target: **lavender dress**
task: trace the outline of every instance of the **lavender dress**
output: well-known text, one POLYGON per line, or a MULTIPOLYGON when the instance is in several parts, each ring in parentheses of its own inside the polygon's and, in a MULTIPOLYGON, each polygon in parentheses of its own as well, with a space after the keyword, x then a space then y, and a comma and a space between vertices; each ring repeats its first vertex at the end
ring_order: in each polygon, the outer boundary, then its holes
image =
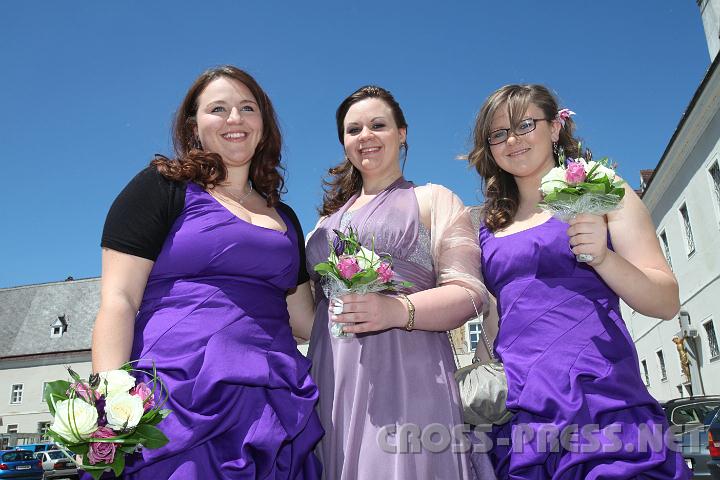
MULTIPOLYGON (((400 178, 359 210, 347 212, 355 197, 337 212, 325 219, 309 239, 307 247, 308 268, 315 283, 316 313, 309 351, 313 363, 312 374, 320 390, 319 413, 326 434, 318 449, 326 480, 406 480, 440 479, 445 480, 475 478, 468 453, 454 453, 450 444, 435 454, 427 448, 431 444, 419 442, 421 433, 434 423, 439 432, 435 438, 439 445, 444 439, 457 445, 461 438, 451 437, 453 428, 462 424, 457 387, 453 377, 455 366, 452 349, 446 332, 412 331, 393 329, 340 340, 329 334, 328 304, 312 266, 327 259, 332 231, 351 223, 359 232, 360 242, 369 246, 374 235, 375 251, 391 253, 398 279, 414 282, 413 292, 436 287, 436 277, 431 259, 429 231, 420 223, 418 206, 412 183, 400 178), (400 445, 403 430, 410 439, 410 448, 400 445)), ((479 471, 489 474, 478 478, 494 478, 488 457, 477 456, 479 471)))
POLYGON ((508 408, 517 412, 512 421, 493 431, 494 448, 491 454, 498 478, 531 479, 687 479, 689 475, 681 455, 668 449, 662 439, 668 427, 663 410, 650 395, 641 380, 637 355, 633 342, 621 317, 618 297, 589 266, 577 262, 569 247, 566 224, 552 217, 544 224, 503 237, 496 237, 483 225, 479 234, 482 253, 482 268, 488 289, 498 300, 500 327, 495 350, 504 363, 508 379, 508 408), (575 424, 580 430, 579 440, 566 443, 567 449, 545 440, 569 427, 566 433, 572 433, 575 424))
POLYGON ((298 351, 289 326, 285 294, 296 285, 298 274, 298 238, 290 220, 279 208, 288 232, 281 232, 253 225, 236 217, 195 183, 188 183, 185 207, 173 226, 151 272, 136 321, 131 359, 143 359, 141 365, 149 368, 152 359, 171 395, 167 406, 173 413, 159 425, 171 441, 161 449, 144 451, 142 457, 128 463, 124 478, 154 480, 203 478, 222 479, 318 479, 322 468, 312 452, 323 432, 314 409, 319 393, 309 374, 310 363, 298 351))

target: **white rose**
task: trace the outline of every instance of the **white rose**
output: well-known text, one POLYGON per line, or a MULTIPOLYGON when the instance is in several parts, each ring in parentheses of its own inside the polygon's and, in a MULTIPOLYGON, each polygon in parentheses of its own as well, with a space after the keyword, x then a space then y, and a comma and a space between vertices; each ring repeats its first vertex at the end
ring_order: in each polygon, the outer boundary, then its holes
POLYGON ((127 393, 135 386, 136 380, 126 370, 110 370, 112 371, 101 372, 99 373, 100 379, 100 384, 97 390, 103 395, 107 397, 112 396, 116 394, 127 393))
POLYGON ((55 414, 53 423, 51 429, 69 441, 76 442, 80 442, 90 437, 97 429, 98 412, 95 407, 78 398, 59 401, 55 405, 55 414))
POLYGON ((586 172, 588 172, 597 165, 594 176, 597 178, 602 178, 603 175, 608 177, 611 182, 615 179, 616 174, 613 169, 608 168, 602 164, 594 161, 590 161, 587 165, 586 172))
POLYGON ((380 260, 379 256, 370 250, 363 247, 362 246, 356 256, 358 263, 361 269, 375 269, 378 265, 380 260))
POLYGON ((564 188, 568 185, 565 181, 565 170, 560 167, 555 167, 548 172, 541 180, 541 185, 540 189, 544 195, 546 195, 552 192, 557 188, 559 189, 564 188))
POLYGON ((139 422, 144 412, 143 400, 138 396, 131 395, 128 393, 119 393, 108 397, 106 403, 105 410, 108 427, 117 430, 125 428, 134 428, 139 422))

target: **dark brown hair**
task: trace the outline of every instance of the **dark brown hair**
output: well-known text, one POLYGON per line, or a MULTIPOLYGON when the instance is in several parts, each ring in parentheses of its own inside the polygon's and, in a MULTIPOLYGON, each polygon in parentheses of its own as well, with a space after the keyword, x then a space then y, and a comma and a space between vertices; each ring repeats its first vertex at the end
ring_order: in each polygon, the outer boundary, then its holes
MULTIPOLYGON (((354 167, 346 156, 344 161, 328 170, 329 177, 323 180, 324 195, 322 207, 319 209, 320 215, 327 216, 337 211, 356 193, 362 188, 362 178, 359 171, 354 167)), ((367 85, 360 88, 344 99, 337 109, 336 114, 336 121, 338 138, 341 144, 344 145, 344 120, 348 111, 352 105, 368 98, 377 98, 386 103, 390 108, 397 128, 407 128, 407 124, 401 107, 389 91, 380 87, 372 85, 367 85)), ((401 147, 406 155, 408 146, 406 141, 401 147)))
POLYGON ((177 181, 193 181, 208 189, 226 180, 227 170, 219 154, 204 151, 196 134, 196 117, 198 106, 198 98, 207 86, 213 81, 220 78, 229 78, 240 82, 248 88, 258 103, 263 122, 263 132, 262 137, 251 160, 249 176, 253 188, 265 198, 269 207, 275 206, 284 192, 284 168, 281 164, 281 149, 282 141, 275 111, 268 96, 251 75, 235 66, 224 65, 209 69, 201 74, 193 83, 176 113, 172 129, 173 144, 175 153, 175 160, 158 154, 152 163, 164 177, 177 181))
MULTIPOLYGON (((491 232, 501 229, 512 223, 519 207, 519 192, 514 177, 500 168, 493 158, 488 141, 492 120, 500 108, 507 108, 511 128, 515 129, 524 118, 530 104, 537 106, 550 121, 556 118, 559 109, 557 99, 545 86, 534 84, 515 84, 503 86, 488 97, 478 114, 473 134, 473 149, 468 155, 468 160, 476 169, 482 178, 485 201, 482 210, 482 218, 491 232)), ((569 117, 560 131, 557 145, 563 149, 566 156, 576 158, 578 154, 578 141, 573 137, 574 123, 569 117)), ((558 156, 554 153, 556 161, 558 156)))

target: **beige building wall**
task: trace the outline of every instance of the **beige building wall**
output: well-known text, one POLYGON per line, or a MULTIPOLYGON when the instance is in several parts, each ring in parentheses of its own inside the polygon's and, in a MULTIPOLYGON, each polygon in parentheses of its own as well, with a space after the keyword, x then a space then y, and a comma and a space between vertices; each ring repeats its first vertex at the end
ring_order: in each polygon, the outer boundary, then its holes
POLYGON ((6 434, 17 427, 17 434, 38 433, 38 424, 42 422, 50 422, 52 418, 43 397, 44 384, 57 380, 65 379, 71 380, 65 366, 69 365, 83 378, 87 378, 91 372, 90 352, 84 352, 79 354, 67 355, 61 355, 57 358, 27 361, 18 365, 4 365, 0 370, 0 435, 6 434), (13 403, 13 385, 22 385, 22 400, 18 403, 13 403), (53 362, 41 366, 41 362, 53 362))

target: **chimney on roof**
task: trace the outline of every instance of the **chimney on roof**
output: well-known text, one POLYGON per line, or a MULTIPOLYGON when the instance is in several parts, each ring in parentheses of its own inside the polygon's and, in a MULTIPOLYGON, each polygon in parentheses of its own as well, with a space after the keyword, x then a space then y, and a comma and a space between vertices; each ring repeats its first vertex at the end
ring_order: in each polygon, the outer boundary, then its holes
POLYGON ((650 180, 654 173, 654 169, 641 169, 640 172, 640 187, 636 190, 635 190, 639 197, 643 198, 642 197, 644 193, 647 189, 650 183, 650 180))

